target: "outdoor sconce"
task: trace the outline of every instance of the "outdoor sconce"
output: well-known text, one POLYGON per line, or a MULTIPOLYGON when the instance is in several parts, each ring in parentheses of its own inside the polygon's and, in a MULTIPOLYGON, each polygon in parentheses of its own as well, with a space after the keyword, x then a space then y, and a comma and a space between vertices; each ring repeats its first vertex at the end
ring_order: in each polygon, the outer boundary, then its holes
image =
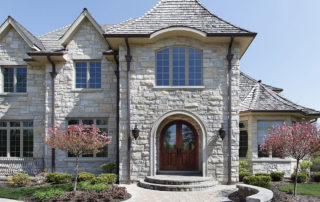
POLYGON ((133 136, 135 140, 139 137, 139 133, 140 131, 137 127, 137 125, 135 125, 135 127, 132 131, 133 136))
POLYGON ((224 140, 224 139, 226 135, 226 133, 224 129, 222 128, 220 128, 219 131, 219 135, 222 140, 224 140))

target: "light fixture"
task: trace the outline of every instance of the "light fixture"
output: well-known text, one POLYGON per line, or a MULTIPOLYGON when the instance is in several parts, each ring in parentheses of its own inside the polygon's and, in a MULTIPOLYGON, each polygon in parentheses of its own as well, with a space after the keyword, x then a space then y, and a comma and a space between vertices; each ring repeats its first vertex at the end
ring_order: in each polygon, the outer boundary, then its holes
POLYGON ((135 127, 132 131, 133 136, 135 140, 139 137, 139 133, 140 131, 137 127, 137 125, 135 125, 135 127))
POLYGON ((224 129, 222 128, 220 128, 219 131, 219 135, 222 140, 224 140, 224 139, 226 135, 226 133, 224 129))

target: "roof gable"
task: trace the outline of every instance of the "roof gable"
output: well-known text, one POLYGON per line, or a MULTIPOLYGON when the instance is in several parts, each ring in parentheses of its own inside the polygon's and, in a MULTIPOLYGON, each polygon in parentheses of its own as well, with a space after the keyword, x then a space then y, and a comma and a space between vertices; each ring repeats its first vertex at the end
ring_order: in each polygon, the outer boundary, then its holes
POLYGON ((7 31, 10 27, 11 25, 15 30, 30 47, 36 50, 43 50, 45 49, 41 41, 32 34, 25 28, 14 19, 10 16, 9 15, 7 19, 0 27, 0 37, 2 37, 7 31))
POLYGON ((88 20, 98 32, 99 34, 103 35, 104 33, 104 32, 100 25, 99 25, 88 11, 85 7, 80 15, 62 36, 59 41, 63 46, 67 45, 67 44, 71 39, 81 24, 85 19, 89 19, 88 20))
POLYGON ((220 18, 213 14, 207 9, 197 0, 160 0, 153 8, 141 17, 124 22, 114 26, 106 30, 106 35, 119 35, 123 34, 128 35, 149 35, 160 30, 172 27, 186 27, 201 31, 209 35, 245 35, 245 36, 249 35, 253 36, 257 33, 254 33, 236 26, 220 18))

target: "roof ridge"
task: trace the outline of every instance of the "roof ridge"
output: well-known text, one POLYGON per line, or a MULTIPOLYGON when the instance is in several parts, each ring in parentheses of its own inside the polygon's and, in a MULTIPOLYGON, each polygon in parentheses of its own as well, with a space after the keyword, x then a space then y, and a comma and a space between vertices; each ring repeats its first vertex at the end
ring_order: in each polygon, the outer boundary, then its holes
POLYGON ((61 27, 49 32, 42 35, 38 36, 38 38, 43 37, 49 34, 51 34, 58 31, 63 29, 69 26, 71 26, 71 24, 67 25, 66 25, 62 27, 61 27))
POLYGON ((249 106, 250 110, 252 108, 252 104, 256 102, 257 101, 257 97, 260 96, 260 91, 256 88, 259 87, 259 83, 258 83, 252 88, 252 91, 248 94, 253 93, 253 98, 250 103, 249 106))
POLYGON ((215 17, 224 22, 234 27, 246 32, 253 32, 248 30, 247 30, 233 24, 214 14, 201 3, 200 2, 199 0, 193 0, 196 2, 204 9, 214 17, 215 17))

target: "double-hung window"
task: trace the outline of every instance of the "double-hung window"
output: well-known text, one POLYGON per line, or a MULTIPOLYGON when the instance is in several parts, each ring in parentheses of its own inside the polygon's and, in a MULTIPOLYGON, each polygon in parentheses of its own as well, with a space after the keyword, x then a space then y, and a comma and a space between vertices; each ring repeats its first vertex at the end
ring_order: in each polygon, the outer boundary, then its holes
POLYGON ((80 62, 75 62, 76 76, 76 88, 87 88, 96 89, 101 88, 101 62, 94 61, 90 62, 78 61, 80 62))
MULTIPOLYGON (((94 125, 98 128, 99 128, 101 133, 105 132, 106 135, 108 132, 108 120, 106 119, 100 118, 102 119, 96 119, 84 118, 82 119, 72 119, 68 120, 68 125, 75 125, 79 124, 88 125, 94 125)), ((83 156, 81 157, 108 157, 108 146, 106 145, 102 150, 102 151, 96 154, 81 155, 83 156)), ((68 152, 68 157, 75 157, 75 156, 69 153, 68 152)))
POLYGON ((269 155, 264 152, 260 151, 260 146, 263 142, 263 138, 266 136, 267 137, 269 136, 269 132, 272 131, 273 127, 278 126, 276 125, 282 126, 283 122, 284 121, 258 121, 258 128, 257 126, 258 134, 258 157, 270 157, 268 156, 277 157, 281 157, 281 155, 275 152, 271 152, 273 153, 269 155))
POLYGON ((0 121, 0 157, 33 157, 33 122, 31 121, 0 121))
POLYGON ((3 73, 3 92, 13 92, 22 93, 27 91, 27 68, 25 67, 6 67, 2 69, 3 73))
POLYGON ((198 86, 202 85, 202 51, 192 48, 180 46, 172 47, 160 50, 156 54, 156 86, 198 86))

